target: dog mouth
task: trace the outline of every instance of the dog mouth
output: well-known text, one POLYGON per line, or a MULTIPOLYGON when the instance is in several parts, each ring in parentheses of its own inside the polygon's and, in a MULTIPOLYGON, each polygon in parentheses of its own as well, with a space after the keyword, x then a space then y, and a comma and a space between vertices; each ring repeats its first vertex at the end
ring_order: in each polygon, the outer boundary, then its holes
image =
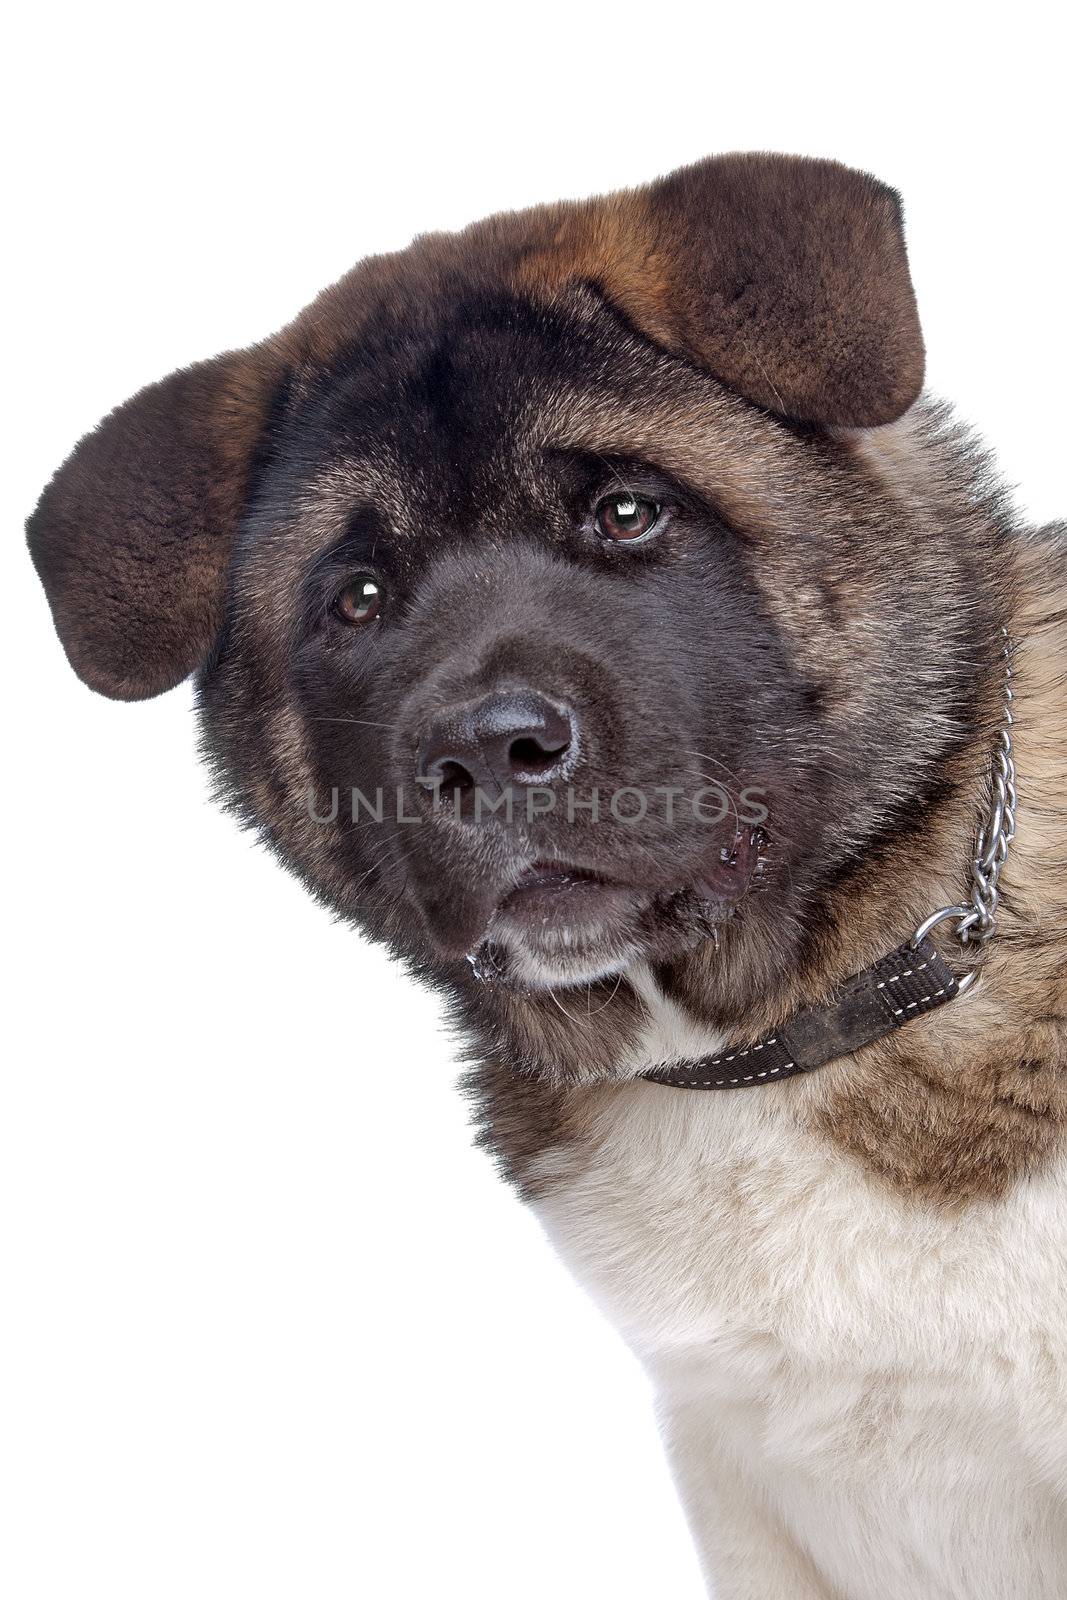
POLYGON ((619 973, 630 961, 664 946, 717 936, 718 926, 732 915, 739 901, 762 873, 768 857, 767 836, 761 828, 739 827, 730 842, 706 853, 684 877, 665 884, 621 880, 585 866, 541 858, 527 864, 495 906, 484 934, 466 956, 478 978, 504 976, 534 986, 587 982, 619 973))
POLYGON ((610 880, 598 873, 578 866, 538 859, 523 869, 518 881, 499 903, 495 916, 519 927, 542 922, 545 917, 579 917, 634 892, 624 885, 610 880))

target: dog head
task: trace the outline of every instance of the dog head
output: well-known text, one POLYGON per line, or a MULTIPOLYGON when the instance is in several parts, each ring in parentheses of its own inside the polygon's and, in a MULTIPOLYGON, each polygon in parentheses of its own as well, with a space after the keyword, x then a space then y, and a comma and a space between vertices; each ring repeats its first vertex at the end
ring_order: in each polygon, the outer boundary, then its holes
POLYGON ((935 667, 975 625, 964 572, 972 558, 921 500, 894 487, 865 442, 908 411, 922 388, 923 354, 895 194, 871 178, 825 161, 734 155, 704 162, 636 192, 505 216, 363 263, 267 343, 180 372, 135 396, 86 438, 46 490, 30 524, 30 545, 71 663, 90 686, 121 699, 156 695, 196 672, 208 750, 231 800, 330 905, 467 994, 477 967, 527 1058, 549 1048, 524 1029, 549 988, 612 983, 637 960, 700 974, 712 1010, 796 971, 829 895, 939 783, 975 718, 966 689, 935 667))

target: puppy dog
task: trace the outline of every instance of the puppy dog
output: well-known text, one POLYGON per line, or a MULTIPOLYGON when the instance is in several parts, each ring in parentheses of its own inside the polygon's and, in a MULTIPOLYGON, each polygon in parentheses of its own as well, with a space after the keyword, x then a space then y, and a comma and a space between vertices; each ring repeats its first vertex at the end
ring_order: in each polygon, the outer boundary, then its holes
POLYGON ((205 751, 227 802, 321 898, 446 993, 470 1043, 469 1088, 485 1142, 652 1375, 673 1467, 714 1593, 723 1600, 1052 1600, 1067 1584, 1067 532, 1019 527, 984 453, 944 406, 921 397, 924 357, 896 194, 870 177, 827 161, 739 154, 705 161, 637 191, 507 215, 364 262, 270 340, 175 374, 134 397, 85 438, 45 491, 29 526, 30 546, 71 665, 94 690, 126 700, 157 695, 195 672, 205 751))

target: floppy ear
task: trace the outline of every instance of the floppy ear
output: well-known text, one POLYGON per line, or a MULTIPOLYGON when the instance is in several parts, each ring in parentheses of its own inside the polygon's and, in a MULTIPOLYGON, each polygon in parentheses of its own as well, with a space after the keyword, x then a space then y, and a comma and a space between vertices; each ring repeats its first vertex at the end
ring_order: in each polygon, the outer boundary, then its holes
POLYGON ((876 179, 832 161, 765 154, 740 154, 706 159, 643 188, 564 209, 548 248, 535 249, 520 273, 543 281, 578 276, 592 277, 645 335, 703 367, 736 391, 771 411, 815 424, 863 427, 895 421, 915 400, 923 386, 924 350, 905 249, 899 196, 876 179))
POLYGON ((89 686, 116 699, 141 699, 171 688, 204 662, 223 623, 229 558, 280 375, 280 364, 267 345, 183 369, 134 395, 84 438, 45 490, 27 528, 31 554, 46 591, 59 635, 73 667, 89 686))

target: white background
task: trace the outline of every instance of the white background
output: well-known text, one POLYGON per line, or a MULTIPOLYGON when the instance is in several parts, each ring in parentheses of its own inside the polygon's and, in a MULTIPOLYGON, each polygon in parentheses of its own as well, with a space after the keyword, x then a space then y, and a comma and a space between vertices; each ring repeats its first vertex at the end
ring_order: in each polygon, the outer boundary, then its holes
POLYGON ((0 1095, 0 1590, 12 1600, 434 1595, 697 1600, 701 1583, 657 1443, 647 1387, 635 1363, 553 1259, 535 1224, 472 1148, 435 1004, 321 912, 207 801, 186 689, 132 708, 97 700, 69 674, 21 544, 20 523, 74 439, 132 391, 175 366, 266 334, 360 256, 498 209, 634 183, 711 151, 759 147, 836 156, 870 168, 903 190, 933 388, 951 395, 998 445, 1005 470, 1037 517, 1067 510, 1060 470, 1064 355, 1062 49, 1042 31, 1042 8, 834 7, 711 7, 226 6, 22 6, 3 93, 8 180, 3 402, 5 783, 6 1057, 0 1095))

